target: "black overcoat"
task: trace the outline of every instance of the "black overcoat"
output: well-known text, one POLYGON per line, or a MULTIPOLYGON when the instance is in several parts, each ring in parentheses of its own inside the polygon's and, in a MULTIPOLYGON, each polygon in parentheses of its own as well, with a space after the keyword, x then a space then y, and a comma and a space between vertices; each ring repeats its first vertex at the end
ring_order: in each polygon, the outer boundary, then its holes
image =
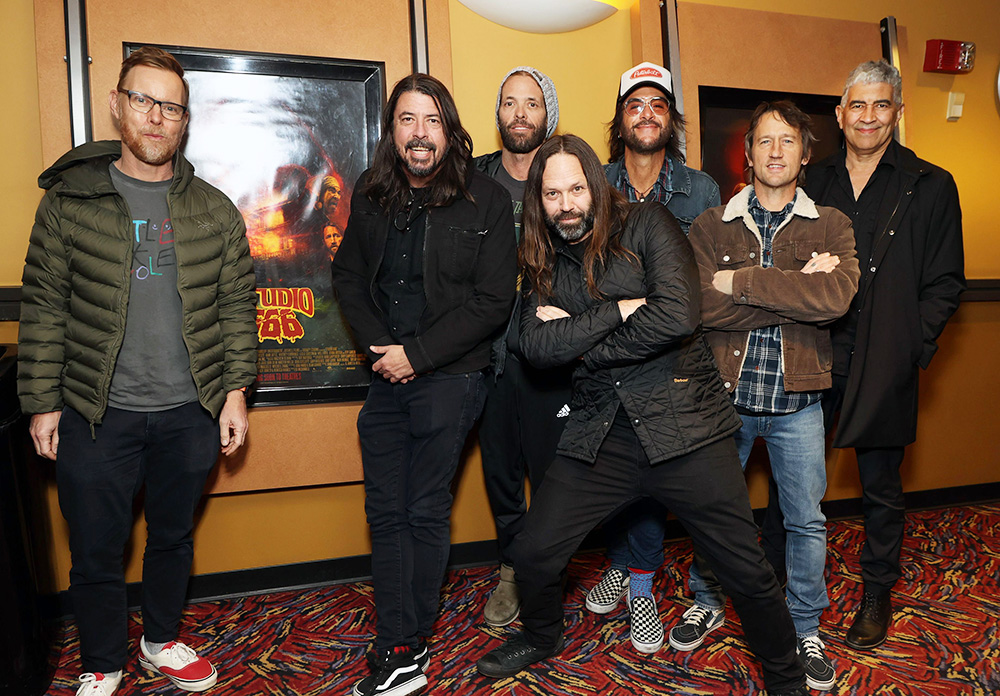
MULTIPOLYGON (((960 293, 965 289, 961 212, 957 188, 950 173, 917 157, 912 151, 892 141, 889 148, 896 148, 894 176, 899 178, 887 190, 898 191, 898 196, 881 204, 870 259, 861 259, 862 273, 859 289, 860 311, 844 400, 834 441, 834 447, 900 447, 914 442, 916 433, 919 369, 926 369, 937 349, 937 338, 958 306, 960 293)), ((830 204, 830 188, 835 185, 837 161, 844 162, 844 151, 808 168, 806 191, 819 204, 830 204)))

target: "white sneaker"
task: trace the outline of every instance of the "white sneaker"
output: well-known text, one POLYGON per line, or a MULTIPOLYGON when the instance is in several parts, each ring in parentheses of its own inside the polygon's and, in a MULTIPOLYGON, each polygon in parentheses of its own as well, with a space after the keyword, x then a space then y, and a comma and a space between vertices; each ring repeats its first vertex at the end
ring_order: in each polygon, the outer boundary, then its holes
POLYGON ((629 573, 616 568, 609 568, 605 573, 600 582, 591 589, 586 596, 585 605, 590 612, 604 615, 611 612, 628 592, 630 577, 629 573))
POLYGON ((179 688, 186 691, 197 692, 203 691, 215 685, 217 680, 217 671, 207 659, 199 657, 195 651, 181 642, 173 641, 166 644, 160 652, 154 655, 149 653, 143 636, 140 640, 140 649, 139 662, 143 667, 167 677, 179 688))
POLYGON ((119 672, 117 677, 109 677, 101 673, 83 673, 79 678, 81 684, 76 692, 76 696, 111 696, 117 689, 123 677, 122 672, 119 672))

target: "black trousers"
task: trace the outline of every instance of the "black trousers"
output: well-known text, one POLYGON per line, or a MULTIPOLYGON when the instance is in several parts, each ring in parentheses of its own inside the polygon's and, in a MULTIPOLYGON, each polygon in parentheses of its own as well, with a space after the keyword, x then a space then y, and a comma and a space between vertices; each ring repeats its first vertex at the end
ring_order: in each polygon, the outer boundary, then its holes
POLYGON ((767 565, 758 541, 744 478, 733 439, 727 438, 653 467, 621 408, 593 464, 558 455, 527 514, 525 528, 514 544, 515 571, 522 598, 521 620, 528 643, 545 650, 554 647, 563 631, 562 580, 568 561, 589 531, 614 511, 640 497, 650 495, 673 511, 691 535, 696 548, 717 571, 718 578, 740 617, 749 646, 761 662, 768 690, 790 690, 804 684, 803 668, 796 655, 795 631, 773 572, 767 565))
POLYGON ((170 410, 150 413, 108 409, 93 438, 88 422, 75 410, 65 407, 59 423, 60 443, 56 467, 59 504, 68 523, 71 556, 70 595, 80 634, 82 664, 84 672, 112 672, 124 668, 127 657, 127 605, 122 555, 134 521, 133 500, 145 485, 145 518, 148 532, 143 562, 142 611, 144 634, 150 642, 165 643, 177 638, 193 557, 193 518, 208 476, 219 455, 220 433, 216 420, 196 401, 170 410))
POLYGON ((511 566, 510 548, 514 539, 522 530, 527 507, 524 484, 526 474, 535 495, 554 456, 566 419, 571 394, 570 369, 563 367, 540 371, 508 353, 503 373, 497 377, 486 376, 487 396, 479 429, 479 437, 485 486, 495 521, 500 562, 511 566))
POLYGON ((365 509, 371 534, 373 589, 376 618, 376 646, 379 651, 403 645, 416 646, 419 639, 429 637, 438 614, 440 594, 450 549, 451 486, 469 430, 481 412, 484 396, 482 372, 452 375, 437 373, 421 376, 408 383, 392 383, 375 375, 358 418, 358 430, 362 452, 365 492, 365 509))
MULTIPOLYGON (((900 471, 905 451, 903 447, 883 448, 855 448, 862 488, 862 505, 866 539, 859 558, 865 591, 879 593, 891 591, 901 576, 901 552, 905 526, 905 503, 900 471)), ((770 563, 776 568, 784 568, 785 531, 783 517, 778 505, 777 489, 772 477, 769 486, 769 502, 761 532, 761 542, 770 563)), ((827 432, 831 432, 836 413, 840 411, 846 386, 847 376, 833 375, 833 387, 825 392, 822 401, 827 432)))

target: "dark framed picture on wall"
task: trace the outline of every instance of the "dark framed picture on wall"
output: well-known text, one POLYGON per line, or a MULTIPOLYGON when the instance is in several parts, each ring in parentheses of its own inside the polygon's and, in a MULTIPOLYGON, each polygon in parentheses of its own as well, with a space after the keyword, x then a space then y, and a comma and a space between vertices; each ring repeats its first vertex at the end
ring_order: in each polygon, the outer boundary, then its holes
POLYGON ((818 162, 842 147, 842 134, 836 121, 835 108, 840 102, 840 96, 705 86, 699 86, 699 109, 702 155, 702 170, 711 175, 719 185, 723 205, 746 184, 744 176, 747 167, 744 144, 744 137, 754 111, 761 102, 789 99, 812 118, 812 131, 817 138, 810 161, 818 162))
MULTIPOLYGON (((347 220, 353 184, 369 165, 379 136, 381 108, 385 98, 385 63, 168 46, 158 46, 176 56, 190 85, 189 122, 183 153, 194 165, 197 175, 229 195, 244 216, 257 279, 258 379, 253 404, 263 405, 363 400, 371 374, 366 356, 357 350, 333 293, 330 266, 339 246, 347 220)), ((125 56, 145 44, 125 43, 125 56)))

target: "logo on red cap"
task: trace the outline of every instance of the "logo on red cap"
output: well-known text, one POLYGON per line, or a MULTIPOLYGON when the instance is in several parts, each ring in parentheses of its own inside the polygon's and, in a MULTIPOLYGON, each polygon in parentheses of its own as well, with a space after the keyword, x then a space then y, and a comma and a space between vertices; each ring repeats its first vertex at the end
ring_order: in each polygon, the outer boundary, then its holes
POLYGON ((644 67, 636 70, 630 75, 630 79, 637 79, 643 77, 650 77, 663 78, 662 72, 651 67, 644 67))

